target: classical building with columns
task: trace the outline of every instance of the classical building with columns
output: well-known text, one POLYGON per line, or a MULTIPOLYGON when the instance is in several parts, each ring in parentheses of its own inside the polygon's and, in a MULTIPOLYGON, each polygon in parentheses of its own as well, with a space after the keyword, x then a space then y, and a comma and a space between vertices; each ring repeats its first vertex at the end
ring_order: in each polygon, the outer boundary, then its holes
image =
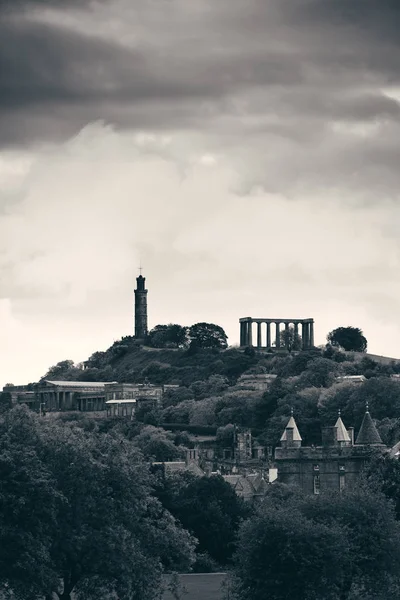
POLYGON ((112 382, 98 382, 64 381, 44 380, 38 385, 34 395, 37 409, 40 407, 47 412, 81 411, 86 412, 99 412, 106 411, 109 416, 117 415, 122 416, 128 415, 127 409, 129 409, 129 417, 132 413, 132 408, 141 408, 142 406, 161 407, 164 390, 163 386, 156 386, 149 384, 132 384, 112 382))
POLYGON ((49 380, 43 380, 37 387, 36 392, 37 404, 47 412, 80 411, 96 412, 105 410, 105 392, 106 382, 59 381, 49 380))
POLYGON ((282 331, 289 331, 290 326, 293 325, 294 333, 295 337, 301 335, 302 341, 302 349, 311 349, 314 345, 314 320, 311 318, 303 319, 271 318, 259 318, 245 317, 239 319, 240 325, 240 346, 243 347, 253 346, 259 349, 270 349, 274 347, 278 350, 281 346, 281 339, 280 335, 282 331), (253 339, 254 324, 256 324, 256 339, 253 339), (283 324, 284 329, 280 329, 283 324), (265 329, 265 335, 262 334, 265 329))

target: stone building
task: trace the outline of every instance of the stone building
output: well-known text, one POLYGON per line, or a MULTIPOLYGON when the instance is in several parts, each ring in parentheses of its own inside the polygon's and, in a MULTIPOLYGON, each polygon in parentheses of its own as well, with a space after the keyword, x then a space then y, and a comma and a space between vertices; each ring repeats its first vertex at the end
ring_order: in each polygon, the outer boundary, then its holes
POLYGON ((316 494, 331 490, 342 490, 346 487, 354 487, 365 464, 369 459, 371 448, 376 448, 384 454, 390 450, 383 444, 367 407, 356 441, 354 443, 354 429, 345 427, 340 415, 333 427, 327 427, 322 430, 322 446, 302 447, 302 438, 292 414, 280 440, 281 446, 275 449, 274 462, 278 470, 278 481, 301 487, 304 492, 316 494))
POLYGON ((260 350, 265 349, 271 350, 274 346, 277 351, 281 346, 281 331, 289 332, 292 324, 295 338, 300 335, 299 328, 301 326, 302 349, 306 350, 314 347, 314 320, 311 318, 302 319, 284 318, 259 318, 245 317, 239 319, 240 325, 240 347, 255 347, 260 350), (253 342, 254 325, 256 325, 256 334, 255 343, 253 342), (275 342, 273 342, 271 333, 275 333, 275 342), (275 331, 271 331, 271 324, 275 331), (281 325, 284 325, 284 330, 281 329, 281 325))
POLYGON ((33 410, 38 410, 39 408, 37 398, 33 388, 32 384, 26 385, 15 385, 9 384, 4 386, 1 395, 0 393, 3 402, 7 403, 8 406, 13 407, 19 404, 24 404, 33 410))
POLYGON ((162 407, 163 390, 163 386, 156 386, 149 384, 140 384, 114 383, 105 384, 105 403, 108 416, 127 416, 133 418, 136 410, 145 407, 152 409, 162 407))
POLYGON ((367 378, 363 375, 342 375, 340 376, 335 377, 335 381, 338 383, 348 383, 361 384, 365 382, 367 378))
POLYGON ((86 412, 98 412, 107 411, 108 416, 132 416, 136 409, 144 405, 152 408, 162 406, 163 387, 149 384, 131 384, 112 382, 55 381, 51 380, 46 380, 38 385, 34 395, 36 408, 40 407, 47 412, 79 411, 86 412))
POLYGON ((232 486, 238 496, 247 501, 254 501, 264 497, 268 487, 268 483, 260 473, 243 474, 237 473, 238 474, 223 475, 223 479, 232 486))
POLYGON ((134 334, 135 338, 140 339, 144 339, 147 335, 148 331, 147 314, 147 295, 148 291, 145 287, 145 278, 141 274, 136 278, 137 286, 134 292, 135 298, 134 334))
POLYGON ((105 390, 106 382, 61 381, 45 380, 37 386, 36 393, 38 405, 51 412, 76 411, 85 411, 96 412, 105 410, 105 390))
POLYGON ((277 375, 268 373, 245 373, 238 378, 236 386, 241 388, 264 392, 264 391, 268 390, 272 382, 276 379, 277 375))

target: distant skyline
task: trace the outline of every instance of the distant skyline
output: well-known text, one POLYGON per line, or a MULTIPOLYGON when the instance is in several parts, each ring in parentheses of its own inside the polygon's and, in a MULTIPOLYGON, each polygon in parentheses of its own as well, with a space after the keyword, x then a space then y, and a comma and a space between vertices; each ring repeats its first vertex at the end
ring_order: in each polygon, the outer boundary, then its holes
POLYGON ((239 343, 239 317, 315 318, 315 344, 325 343, 326 334, 334 327, 352 325, 363 329, 371 353, 399 357, 400 245, 400 81, 399 52, 400 4, 395 0, 230 0, 185 2, 181 0, 53 0, 0 0, 0 384, 34 382, 59 360, 83 361, 95 350, 104 350, 123 335, 133 335, 133 291, 140 264, 149 290, 149 326, 172 322, 189 325, 199 321, 217 322, 228 333, 230 345, 239 343))

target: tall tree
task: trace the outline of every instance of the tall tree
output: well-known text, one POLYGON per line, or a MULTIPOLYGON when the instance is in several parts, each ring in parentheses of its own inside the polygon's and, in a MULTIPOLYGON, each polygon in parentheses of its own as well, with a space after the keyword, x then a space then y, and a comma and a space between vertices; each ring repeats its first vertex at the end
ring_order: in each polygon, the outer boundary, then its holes
POLYGON ((32 433, 26 409, 7 413, 0 423, 0 591, 13 591, 18 598, 34 598, 43 591, 57 584, 57 578, 51 563, 50 550, 52 534, 56 525, 57 504, 64 505, 62 497, 56 491, 52 474, 40 459, 35 448, 29 444, 29 437, 32 433))
MULTIPOLYGON (((17 448, 23 446, 25 452, 34 451, 43 467, 50 475, 55 495, 61 499, 61 505, 56 505, 53 521, 38 517, 40 525, 47 534, 47 541, 40 556, 31 552, 29 544, 24 543, 25 559, 28 565, 36 561, 35 567, 44 572, 48 569, 50 575, 43 577, 41 593, 50 597, 54 594, 61 600, 70 600, 72 594, 89 600, 116 596, 122 600, 134 597, 143 600, 152 599, 159 585, 163 565, 168 569, 189 567, 193 550, 193 541, 187 532, 176 526, 174 519, 153 496, 151 475, 140 454, 133 444, 116 435, 96 434, 74 427, 41 422, 38 417, 19 407, 7 413, 7 422, 3 427, 15 432, 11 453, 17 455, 17 448)), ((7 538, 3 538, 3 549, 11 549, 7 538)), ((34 529, 27 530, 28 541, 34 534, 34 529)))
POLYGON ((157 325, 149 332, 146 340, 147 344, 153 347, 158 348, 172 347, 175 348, 183 348, 187 346, 188 342, 188 328, 177 324, 170 324, 166 325, 157 325))
POLYGON ((350 326, 346 327, 340 327, 335 329, 328 333, 327 338, 328 343, 334 346, 340 347, 344 350, 348 351, 365 352, 367 348, 367 339, 365 338, 361 329, 355 327, 350 326))
POLYGON ((237 554, 235 558, 236 596, 242 600, 280 600, 284 598, 294 598, 298 600, 337 600, 337 578, 342 572, 348 558, 348 546, 345 533, 342 528, 315 522, 302 514, 299 508, 291 503, 278 509, 265 506, 252 518, 245 522, 240 531, 237 554))
POLYGON ((193 325, 189 329, 189 333, 190 347, 193 349, 201 348, 210 349, 214 348, 221 349, 227 348, 227 336, 222 327, 214 324, 201 322, 193 325))
POLYGON ((221 476, 201 477, 196 477, 190 474, 185 474, 166 479, 159 492, 160 496, 164 505, 182 524, 190 532, 198 539, 199 543, 197 550, 200 554, 205 552, 220 564, 224 565, 229 561, 235 548, 236 536, 240 523, 249 513, 249 508, 242 499, 238 497, 232 487, 221 476))
POLYGON ((351 492, 314 497, 291 492, 290 487, 280 486, 272 491, 254 516, 242 525, 239 536, 238 548, 235 558, 236 596, 242 600, 279 600, 283 598, 295 598, 299 600, 352 600, 356 598, 367 600, 395 600, 399 597, 400 525, 396 520, 391 504, 377 491, 372 491, 367 485, 351 492))
POLYGON ((300 335, 296 333, 294 327, 290 326, 287 330, 286 328, 280 332, 280 346, 284 348, 290 352, 294 351, 301 350, 302 344, 302 339, 300 335))
POLYGON ((59 380, 70 380, 78 378, 81 373, 81 369, 76 366, 72 360, 64 360, 59 362, 55 365, 49 368, 47 372, 42 378, 42 380, 46 379, 59 380))

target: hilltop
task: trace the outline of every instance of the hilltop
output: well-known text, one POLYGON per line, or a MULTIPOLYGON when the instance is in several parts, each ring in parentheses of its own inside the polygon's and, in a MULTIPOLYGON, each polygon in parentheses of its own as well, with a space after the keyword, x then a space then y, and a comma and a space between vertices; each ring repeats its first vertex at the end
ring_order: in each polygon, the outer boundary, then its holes
POLYGON ((156 385, 174 384, 180 387, 165 392, 163 409, 140 415, 144 422, 154 425, 180 424, 184 430, 186 426, 210 427, 219 428, 221 436, 230 435, 232 425, 253 429, 260 442, 267 445, 276 445, 292 407, 305 444, 320 443, 320 426, 333 424, 339 408, 346 425, 359 428, 368 399, 371 413, 376 420, 382 439, 389 445, 396 442, 400 436, 400 381, 396 375, 400 374, 400 363, 394 360, 376 361, 361 353, 342 352, 329 346, 295 353, 257 352, 254 348, 198 349, 165 348, 159 349, 145 347, 132 337, 126 337, 114 343, 106 352, 96 352, 82 365, 75 365, 70 361, 64 361, 50 368, 44 377, 54 379, 89 381, 116 381, 130 383, 150 383, 156 385), (254 384, 262 375, 265 380, 265 385, 254 384), (361 376, 353 380, 348 376, 361 376))

